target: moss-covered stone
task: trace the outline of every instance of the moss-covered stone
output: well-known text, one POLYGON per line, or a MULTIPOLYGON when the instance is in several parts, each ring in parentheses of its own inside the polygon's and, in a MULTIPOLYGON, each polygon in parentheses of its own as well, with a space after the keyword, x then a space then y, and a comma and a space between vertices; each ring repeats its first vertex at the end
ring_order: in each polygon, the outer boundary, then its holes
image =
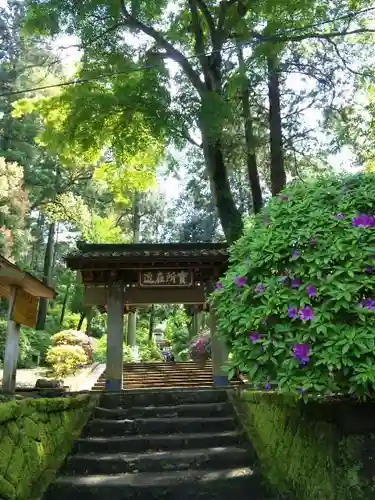
POLYGON ((375 439, 374 435, 345 436, 335 425, 312 419, 303 403, 277 395, 248 392, 234 394, 233 400, 245 429, 260 459, 264 473, 270 483, 278 492, 292 494, 296 499, 311 500, 364 500, 372 497, 370 492, 374 482, 375 473, 375 439), (373 448, 370 452, 369 440, 374 444, 373 448))
POLYGON ((86 394, 73 397, 0 402, 0 499, 5 500, 29 500, 33 498, 40 498, 45 489, 54 477, 58 469, 69 452, 73 442, 79 435, 96 403, 96 396, 86 394))

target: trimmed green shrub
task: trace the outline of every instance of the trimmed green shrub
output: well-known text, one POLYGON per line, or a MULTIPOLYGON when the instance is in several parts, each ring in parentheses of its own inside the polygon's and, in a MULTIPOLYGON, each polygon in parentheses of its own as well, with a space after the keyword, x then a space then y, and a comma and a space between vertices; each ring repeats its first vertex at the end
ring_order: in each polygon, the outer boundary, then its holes
MULTIPOLYGON (((140 361, 144 362, 151 361, 163 361, 162 355, 160 351, 153 342, 149 343, 143 343, 139 345, 139 351, 140 361)), ((104 363, 106 362, 106 357, 107 337, 108 336, 104 335, 95 343, 93 355, 95 362, 104 363)), ((123 348, 123 363, 129 363, 134 362, 134 358, 132 348, 124 343, 123 348)))
POLYGON ((231 348, 233 366, 245 373, 256 386, 285 393, 302 394, 311 397, 336 393, 348 393, 363 397, 370 395, 375 385, 375 372, 373 368, 375 345, 375 292, 375 177, 372 173, 343 176, 327 176, 304 183, 296 183, 287 188, 280 196, 273 198, 262 212, 251 220, 243 236, 231 247, 229 268, 212 297, 217 309, 219 333, 225 337, 231 348))
POLYGON ((153 342, 152 341, 146 344, 140 345, 139 349, 140 359, 142 362, 161 361, 165 361, 161 352, 153 342))
POLYGON ((87 357, 83 348, 78 345, 58 345, 50 348, 47 354, 46 361, 51 367, 54 377, 63 378, 71 374, 76 373, 79 368, 87 364, 87 357))
POLYGON ((94 349, 93 354, 93 360, 98 363, 106 363, 106 356, 107 336, 103 335, 100 339, 95 342, 93 346, 94 349))
POLYGON ((52 336, 51 340, 52 346, 65 345, 78 346, 82 347, 86 355, 87 359, 87 363, 92 362, 93 356, 93 351, 92 342, 90 338, 84 333, 80 331, 72 330, 67 330, 57 333, 52 336))
MULTIPOLYGON (((66 310, 62 324, 60 324, 60 320, 61 316, 62 308, 61 304, 56 304, 54 307, 49 309, 48 312, 45 329, 50 333, 54 333, 59 332, 64 330, 75 329, 79 323, 80 319, 80 314, 76 313, 66 310)), ((85 327, 85 321, 81 328, 84 329, 85 327)))

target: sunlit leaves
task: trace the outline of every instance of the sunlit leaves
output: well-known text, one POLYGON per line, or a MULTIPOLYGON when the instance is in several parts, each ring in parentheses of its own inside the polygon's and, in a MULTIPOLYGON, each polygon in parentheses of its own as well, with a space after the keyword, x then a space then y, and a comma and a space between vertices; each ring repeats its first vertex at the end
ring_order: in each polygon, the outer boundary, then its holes
POLYGON ((43 211, 50 222, 58 222, 63 221, 72 224, 75 228, 84 229, 89 224, 90 218, 90 214, 87 206, 81 197, 77 196, 70 192, 69 192, 56 196, 53 200, 43 205, 43 211))
POLYGON ((125 239, 119 226, 116 221, 116 217, 113 215, 105 218, 95 215, 93 215, 87 225, 82 234, 83 239, 89 243, 125 243, 130 241, 125 239))

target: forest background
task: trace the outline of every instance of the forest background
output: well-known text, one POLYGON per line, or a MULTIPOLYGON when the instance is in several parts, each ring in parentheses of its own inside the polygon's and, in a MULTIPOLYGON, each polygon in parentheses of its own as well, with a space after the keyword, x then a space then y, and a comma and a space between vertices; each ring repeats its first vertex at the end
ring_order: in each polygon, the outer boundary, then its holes
MULTIPOLYGON (((57 290, 57 299, 48 303, 41 299, 36 330, 22 329, 20 366, 30 367, 38 357, 43 363, 52 335, 66 329, 81 330, 98 339, 97 360, 104 360, 106 319, 96 308, 83 306, 83 288, 65 265, 63 257, 76 248, 77 240, 98 243, 236 241, 252 214, 258 213, 270 197, 278 194, 288 181, 303 180, 327 171, 374 170, 374 144, 374 59, 375 6, 360 0, 246 0, 126 1, 84 0, 78 4, 65 0, 0 0, 0 253, 57 290)), ((149 345, 155 325, 166 321, 168 338, 178 359, 187 359, 189 338, 196 334, 192 308, 180 306, 150 306, 130 316, 128 329, 135 329, 144 360, 158 357, 149 345)), ((5 338, 7 304, 2 301, 0 327, 0 362, 5 338)), ((135 339, 127 331, 124 338, 135 339)))

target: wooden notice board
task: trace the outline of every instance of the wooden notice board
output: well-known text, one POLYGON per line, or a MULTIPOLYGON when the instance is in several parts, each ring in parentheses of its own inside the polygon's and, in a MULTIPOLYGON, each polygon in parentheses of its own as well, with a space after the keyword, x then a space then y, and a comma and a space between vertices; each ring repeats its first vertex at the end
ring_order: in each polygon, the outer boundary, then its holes
POLYGON ((37 317, 38 303, 39 299, 20 288, 16 288, 15 297, 12 310, 11 317, 12 320, 17 323, 31 328, 35 328, 36 324, 37 317))

